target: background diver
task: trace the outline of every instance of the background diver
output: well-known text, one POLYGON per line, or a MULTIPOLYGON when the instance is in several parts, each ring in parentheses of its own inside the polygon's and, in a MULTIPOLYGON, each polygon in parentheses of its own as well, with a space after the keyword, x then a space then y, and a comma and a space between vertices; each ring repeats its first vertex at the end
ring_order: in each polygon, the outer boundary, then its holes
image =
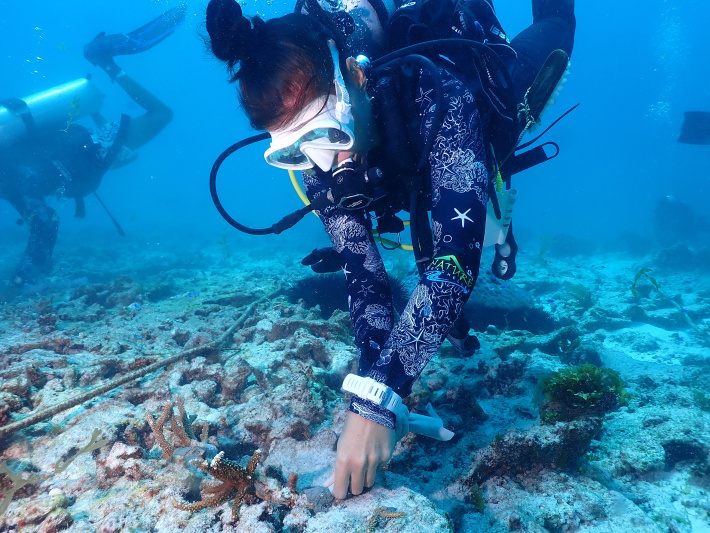
POLYGON ((83 49, 86 59, 106 72, 112 81, 122 88, 129 97, 146 111, 143 115, 133 118, 123 115, 119 123, 108 121, 100 112, 102 97, 88 79, 80 79, 22 99, 11 99, 0 102, 0 197, 11 203, 29 229, 29 238, 26 248, 17 265, 12 280, 14 287, 35 282, 39 276, 51 272, 52 256, 58 232, 58 214, 45 200, 50 196, 73 198, 76 203, 75 216, 81 218, 85 215, 84 198, 97 190, 106 171, 129 163, 137 156, 135 151, 159 134, 173 118, 173 112, 166 104, 131 77, 116 64, 113 56, 139 53, 153 46, 172 33, 185 17, 185 6, 169 11, 129 34, 99 35, 83 49), (96 124, 93 133, 75 121, 88 113, 96 124))
MULTIPOLYGON (((272 140, 264 159, 275 167, 303 171, 303 181, 309 200, 324 224, 348 285, 349 308, 359 354, 358 375, 348 375, 343 387, 354 393, 338 443, 332 491, 340 499, 374 485, 376 470, 390 460, 396 441, 407 433, 413 417, 400 400, 411 392, 412 384, 452 330, 478 276, 490 185, 505 154, 514 148, 522 126, 500 107, 494 84, 505 74, 512 82, 512 99, 521 100, 550 54, 559 49, 571 55, 576 22, 573 0, 533 0, 533 25, 509 42, 488 0, 424 0, 407 4, 400 9, 421 8, 434 18, 452 8, 442 26, 488 47, 460 42, 445 51, 432 48, 426 62, 411 56, 371 70, 367 62, 351 57, 341 17, 329 17, 314 4, 306 5, 308 16, 299 12, 266 21, 246 18, 235 0, 210 0, 206 24, 214 55, 226 63, 239 87, 239 98, 253 128, 268 131, 272 140), (373 224, 366 211, 373 211, 381 220, 407 207, 413 219, 429 221, 425 211, 430 211, 434 241, 429 252, 420 255, 421 277, 407 305, 396 323, 387 275, 371 232, 373 224)), ((382 47, 387 52, 432 39, 429 26, 415 23, 394 13, 387 26, 382 47)), ((441 427, 436 438, 451 438, 441 427)), ((419 235, 429 235, 423 224, 419 235)))

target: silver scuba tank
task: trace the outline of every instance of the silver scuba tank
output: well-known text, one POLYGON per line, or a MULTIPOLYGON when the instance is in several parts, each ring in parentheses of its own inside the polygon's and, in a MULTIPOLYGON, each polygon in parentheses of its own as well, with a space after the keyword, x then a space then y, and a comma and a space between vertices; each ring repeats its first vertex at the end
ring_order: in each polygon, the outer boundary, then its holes
POLYGON ((33 127, 41 128, 55 125, 59 127, 68 126, 80 118, 100 111, 102 104, 103 96, 95 85, 88 78, 80 78, 19 99, 0 100, 0 148, 5 148, 27 136, 33 127))

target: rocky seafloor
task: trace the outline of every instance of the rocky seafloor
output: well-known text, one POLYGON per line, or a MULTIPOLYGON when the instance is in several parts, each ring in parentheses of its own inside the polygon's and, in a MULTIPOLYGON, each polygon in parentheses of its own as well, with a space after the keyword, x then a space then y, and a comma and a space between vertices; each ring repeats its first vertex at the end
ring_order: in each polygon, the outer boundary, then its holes
MULTIPOLYGON (((710 532, 710 276, 705 255, 685 249, 663 250, 634 258, 621 254, 562 257, 521 253, 514 282, 495 281, 483 267, 468 309, 482 347, 474 356, 462 357, 447 343, 424 371, 406 404, 421 413, 430 402, 456 436, 446 443, 411 434, 397 444, 395 456, 374 487, 363 495, 334 502, 319 486, 329 475, 347 404, 339 385, 357 361, 338 276, 311 279, 298 254, 245 250, 235 257, 218 247, 199 254, 164 251, 155 255, 119 250, 87 254, 80 269, 71 262, 83 252, 67 253, 53 278, 0 304, 0 433, 9 424, 177 354, 186 354, 175 362, 21 430, 0 434, 0 532, 208 531, 213 532, 505 532, 710 532), (620 373, 626 399, 602 413, 556 421, 541 416, 541 380, 555 371, 588 363, 620 373), (203 510, 178 509, 199 506, 201 495, 216 504, 203 510)), ((406 261, 397 261, 391 271, 404 279, 406 261)))

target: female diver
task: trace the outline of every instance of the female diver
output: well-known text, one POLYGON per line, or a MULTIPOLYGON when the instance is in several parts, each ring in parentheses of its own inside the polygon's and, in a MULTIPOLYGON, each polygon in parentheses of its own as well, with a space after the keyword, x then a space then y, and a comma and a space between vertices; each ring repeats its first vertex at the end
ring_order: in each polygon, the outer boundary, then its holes
MULTIPOLYGON (((271 144, 264 157, 271 166, 303 171, 303 183, 311 203, 327 206, 316 211, 324 224, 347 280, 349 307, 359 354, 358 376, 349 375, 343 387, 354 393, 338 444, 334 472, 328 483, 337 499, 359 494, 374 484, 377 469, 390 461, 396 441, 409 431, 410 416, 400 399, 411 392, 412 384, 452 330, 477 279, 484 237, 490 173, 497 172, 496 154, 521 132, 516 124, 501 133, 490 96, 485 97, 480 71, 477 84, 456 63, 457 55, 431 54, 432 59, 405 59, 388 68, 368 72, 368 64, 349 55, 345 39, 337 26, 313 14, 294 13, 265 21, 257 17, 246 19, 236 0, 210 0, 206 23, 214 55, 226 63, 239 87, 239 98, 253 128, 270 132, 271 144), (421 276, 409 302, 396 323, 387 275, 371 232, 372 226, 366 211, 375 211, 381 218, 409 206, 408 197, 419 199, 419 208, 429 210, 434 241, 431 255, 420 256, 421 276)), ((461 23, 475 26, 482 38, 499 46, 501 58, 483 58, 479 63, 505 65, 517 96, 524 94, 550 52, 561 48, 571 55, 575 21, 573 0, 533 0, 534 23, 509 44, 488 0, 463 0, 468 7, 461 23)), ((450 438, 450 432, 441 428, 427 433, 436 438, 450 438)))

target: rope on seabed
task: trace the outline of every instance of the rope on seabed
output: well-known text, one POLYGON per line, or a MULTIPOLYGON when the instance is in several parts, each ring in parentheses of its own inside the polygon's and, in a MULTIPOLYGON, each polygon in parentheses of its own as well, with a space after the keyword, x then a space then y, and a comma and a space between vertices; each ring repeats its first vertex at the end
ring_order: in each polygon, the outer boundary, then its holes
POLYGON ((281 291, 280 287, 271 293, 260 298, 254 302, 244 311, 230 328, 214 341, 178 353, 122 376, 51 407, 39 411, 0 428, 0 440, 14 433, 76 406, 112 390, 124 384, 137 379, 184 358, 189 358, 211 350, 219 349, 247 319, 254 311, 259 304, 268 299, 275 297, 281 291))

